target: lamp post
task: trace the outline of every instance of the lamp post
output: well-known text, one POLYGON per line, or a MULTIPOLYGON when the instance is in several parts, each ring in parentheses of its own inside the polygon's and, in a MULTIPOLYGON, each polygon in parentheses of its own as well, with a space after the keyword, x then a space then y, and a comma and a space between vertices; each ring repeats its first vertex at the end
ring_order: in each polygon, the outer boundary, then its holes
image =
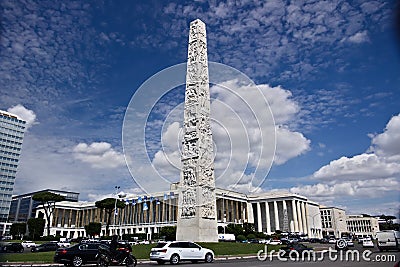
POLYGON ((226 219, 225 210, 225 206, 224 202, 225 204, 224 198, 226 194, 224 193, 222 193, 222 205, 223 219, 222 217, 223 225, 223 232, 225 235, 226 219))
POLYGON ((114 213, 114 230, 116 233, 116 224, 117 226, 116 222, 117 212, 118 214, 117 209, 117 204, 118 196, 118 192, 120 188, 120 186, 115 186, 115 198, 114 213))

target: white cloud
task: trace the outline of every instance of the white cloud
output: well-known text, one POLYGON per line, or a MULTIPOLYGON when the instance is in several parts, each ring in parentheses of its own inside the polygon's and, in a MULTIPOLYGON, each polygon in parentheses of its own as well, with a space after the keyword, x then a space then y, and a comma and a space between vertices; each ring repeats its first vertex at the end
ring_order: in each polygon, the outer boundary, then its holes
POLYGON ((19 104, 17 105, 12 107, 7 110, 7 111, 16 115, 20 117, 27 122, 26 123, 26 124, 28 128, 32 126, 33 124, 37 123, 36 120, 36 115, 33 111, 26 108, 23 105, 19 104))
MULTIPOLYGON (((43 138, 31 133, 25 137, 19 165, 15 182, 14 194, 22 194, 48 188, 53 189, 72 191, 80 193, 80 200, 87 200, 88 194, 105 194, 114 192, 114 186, 118 185, 125 191, 129 191, 136 186, 132 180, 127 169, 123 167, 115 168, 90 168, 87 163, 76 159, 76 153, 72 151, 71 147, 76 147, 75 141, 59 137, 51 137, 43 138)), ((109 166, 105 159, 97 160, 96 164, 102 164, 109 166)))
POLYGON ((332 161, 327 165, 322 167, 312 175, 317 179, 324 180, 349 180, 368 179, 385 178, 392 177, 400 174, 400 162, 387 162, 385 158, 380 157, 374 154, 361 154, 350 158, 346 157, 341 157, 340 159, 332 161))
POLYGON ((369 151, 372 151, 378 155, 383 156, 396 156, 400 155, 400 114, 396 116, 393 116, 388 123, 383 133, 372 136, 372 144, 369 151))
POLYGON ((352 43, 361 43, 368 42, 369 40, 368 34, 366 30, 364 31, 358 32, 355 34, 347 38, 348 41, 352 43))
POLYGON ((314 199, 319 199, 325 201, 328 199, 336 198, 340 197, 340 198, 352 196, 353 197, 366 197, 370 198, 382 196, 386 193, 390 191, 396 191, 400 192, 400 183, 398 179, 392 178, 387 178, 385 179, 378 179, 364 180, 348 181, 333 183, 320 183, 312 185, 307 185, 294 187, 290 189, 291 192, 312 197, 314 199))
MULTIPOLYGON (((300 132, 292 131, 288 125, 294 121, 300 109, 298 105, 291 97, 291 92, 280 87, 271 87, 265 84, 255 86, 243 84, 236 80, 231 80, 214 86, 210 90, 212 94, 211 109, 211 122, 213 134, 215 160, 214 164, 215 170, 216 186, 238 190, 255 190, 268 174, 270 163, 281 165, 289 160, 307 152, 310 148, 310 141, 300 132), (259 117, 260 113, 269 113, 269 108, 274 116, 259 117), (273 142, 275 134, 277 145, 273 142), (255 168, 260 173, 254 172, 255 168), (268 106, 264 99, 268 100, 268 106), (275 148, 276 153, 274 158, 275 148)), ((179 181, 180 173, 180 136, 181 128, 179 123, 175 121, 168 121, 162 133, 162 149, 156 152, 152 162, 155 169, 166 179, 172 181, 179 181)), ((171 119, 183 118, 183 114, 168 114, 171 119)), ((176 109, 175 112, 182 112, 182 109, 176 109)))
POLYGON ((123 154, 116 151, 111 147, 111 144, 104 142, 94 142, 89 145, 85 143, 80 143, 73 148, 74 156, 77 159, 90 164, 94 168, 106 169, 109 168, 117 168, 125 165, 125 162, 123 154))
POLYGON ((319 200, 324 202, 332 200, 337 202, 342 200, 347 197, 361 198, 368 199, 376 197, 384 197, 390 195, 398 195, 400 191, 400 151, 398 143, 400 142, 400 114, 391 118, 385 128, 383 133, 371 136, 371 146, 368 150, 368 153, 364 153, 350 157, 342 157, 339 159, 331 161, 329 164, 322 167, 313 174, 311 179, 321 181, 317 184, 294 187, 290 189, 292 192, 305 195, 319 200))
POLYGON ((290 131, 287 127, 277 127, 276 131, 277 141, 276 151, 274 159, 274 163, 277 165, 283 164, 289 160, 298 156, 305 153, 310 150, 310 145, 311 141, 304 137, 302 133, 290 131))

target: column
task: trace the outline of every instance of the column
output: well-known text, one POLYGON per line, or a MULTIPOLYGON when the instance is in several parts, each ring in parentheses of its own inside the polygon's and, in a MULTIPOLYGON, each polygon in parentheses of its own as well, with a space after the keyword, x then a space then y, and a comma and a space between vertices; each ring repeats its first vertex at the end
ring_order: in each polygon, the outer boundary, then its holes
POLYGON ((292 200, 292 209, 293 215, 294 227, 294 231, 292 232, 299 232, 299 227, 297 218, 298 216, 296 206, 295 200, 292 200))
POLYGON ((280 230, 279 221, 279 215, 278 210, 277 201, 272 202, 274 203, 274 209, 275 225, 275 231, 278 230, 280 230))
POLYGON ((261 207, 259 202, 256 203, 257 209, 257 230, 258 232, 262 232, 262 220, 261 207))
POLYGON ((305 211, 305 204, 302 200, 301 205, 301 212, 303 227, 303 233, 307 234, 308 233, 307 230, 307 225, 305 211))
POLYGON ((265 203, 266 219, 266 230, 267 234, 270 234, 271 232, 271 225, 270 218, 269 205, 267 201, 265 203))
POLYGON ((286 200, 281 201, 283 202, 283 225, 282 230, 285 231, 289 231, 288 224, 288 218, 287 209, 286 200))
POLYGON ((172 202, 170 198, 169 201, 169 208, 168 206, 169 210, 169 215, 168 220, 169 222, 172 221, 172 211, 173 213, 172 208, 172 202))
POLYGON ((299 228, 299 232, 303 232, 302 216, 301 215, 300 201, 297 201, 297 208, 298 220, 299 228))

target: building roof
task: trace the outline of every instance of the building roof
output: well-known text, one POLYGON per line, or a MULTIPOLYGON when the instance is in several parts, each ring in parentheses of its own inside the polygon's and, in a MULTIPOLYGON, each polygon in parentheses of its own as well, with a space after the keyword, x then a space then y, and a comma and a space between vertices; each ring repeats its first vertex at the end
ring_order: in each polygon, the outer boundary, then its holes
POLYGON ((17 119, 23 121, 25 124, 26 122, 26 121, 17 115, 10 113, 6 111, 0 110, 0 115, 2 115, 17 119))

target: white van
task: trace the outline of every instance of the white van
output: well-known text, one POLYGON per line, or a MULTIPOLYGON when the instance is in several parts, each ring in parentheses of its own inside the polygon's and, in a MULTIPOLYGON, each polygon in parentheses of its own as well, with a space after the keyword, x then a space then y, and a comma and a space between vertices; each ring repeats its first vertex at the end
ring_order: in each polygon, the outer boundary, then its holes
POLYGON ((389 230, 385 230, 376 233, 377 245, 380 251, 392 249, 400 249, 400 233, 399 231, 389 230))

